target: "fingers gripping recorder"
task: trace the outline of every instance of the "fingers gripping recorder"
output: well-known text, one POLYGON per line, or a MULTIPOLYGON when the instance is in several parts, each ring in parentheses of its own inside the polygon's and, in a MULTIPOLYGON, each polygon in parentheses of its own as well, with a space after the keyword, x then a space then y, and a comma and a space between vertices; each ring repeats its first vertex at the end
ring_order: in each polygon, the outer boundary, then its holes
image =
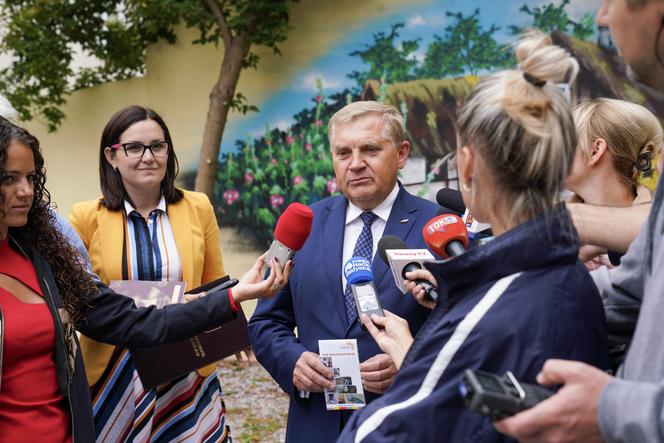
POLYGON ((456 215, 448 214, 444 214, 435 217, 426 224, 423 229, 423 235, 425 242, 431 251, 445 258, 452 257, 463 254, 468 246, 468 234, 466 226, 463 220, 456 215))
POLYGON ((309 235, 311 230, 313 219, 313 212, 309 207, 303 204, 295 202, 290 204, 283 213, 277 222, 274 232, 274 239, 268 251, 265 261, 265 265, 261 272, 265 275, 270 265, 272 258, 276 258, 283 267, 288 260, 292 258, 295 251, 301 249, 309 235))
POLYGON ((553 392, 538 385, 520 383, 509 370, 503 377, 479 370, 465 370, 463 381, 459 387, 460 392, 467 406, 472 410, 496 420, 511 416, 521 411, 529 408, 553 395, 553 392))

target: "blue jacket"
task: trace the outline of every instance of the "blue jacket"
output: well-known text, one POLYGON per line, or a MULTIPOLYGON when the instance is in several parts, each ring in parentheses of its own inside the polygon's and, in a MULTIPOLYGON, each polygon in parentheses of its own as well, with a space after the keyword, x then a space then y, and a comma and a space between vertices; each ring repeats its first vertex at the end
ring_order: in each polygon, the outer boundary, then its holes
POLYGON ((547 358, 561 358, 583 361, 604 369, 608 367, 608 348, 603 307, 595 286, 585 268, 577 259, 578 242, 566 212, 558 207, 552 215, 531 220, 504 234, 483 247, 475 248, 458 257, 429 265, 440 286, 441 301, 420 331, 391 387, 381 398, 354 414, 340 437, 338 442, 495 442, 512 441, 494 429, 489 419, 466 408, 458 389, 464 370, 471 368, 502 374, 509 370, 521 381, 535 383, 536 376, 547 358), (458 327, 462 321, 471 327, 466 338, 458 327), (476 306, 484 306, 489 309, 477 318, 478 310, 468 315, 476 306), (473 318, 479 319, 473 327, 473 318))
MULTIPOLYGON (((338 411, 327 411, 322 394, 311 394, 309 399, 300 399, 292 382, 294 367, 301 354, 307 350, 318 354, 318 339, 356 338, 358 343, 360 362, 382 352, 369 334, 356 322, 347 326, 344 305, 341 274, 342 268, 342 251, 347 199, 341 195, 323 200, 312 205, 314 216, 312 231, 303 247, 294 257, 294 267, 288 284, 272 299, 260 300, 249 324, 250 337, 258 360, 291 397, 286 438, 288 442, 322 443, 335 441, 350 413, 338 411), (298 334, 293 333, 297 326, 298 334)), ((438 207, 431 202, 415 197, 400 189, 384 231, 384 235, 394 235, 404 240, 412 248, 425 248, 421 229, 436 213, 438 207)), ((415 303, 412 297, 401 293, 396 286, 388 267, 376 256, 372 264, 376 289, 383 307, 408 319, 413 333, 417 332, 430 312, 415 303)), ((365 392, 367 402, 376 399, 376 395, 365 392)))

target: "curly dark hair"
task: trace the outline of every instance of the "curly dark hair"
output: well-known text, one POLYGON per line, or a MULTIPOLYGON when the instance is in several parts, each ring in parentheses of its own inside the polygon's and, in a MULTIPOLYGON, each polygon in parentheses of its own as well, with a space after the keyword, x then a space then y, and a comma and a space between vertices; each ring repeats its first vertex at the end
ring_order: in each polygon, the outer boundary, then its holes
MULTIPOLYGON (((16 125, 4 118, 0 117, 0 181, 6 174, 7 152, 10 145, 15 142, 25 145, 33 152, 35 165, 34 196, 26 225, 19 227, 9 227, 8 234, 20 242, 29 244, 37 250, 49 264, 65 308, 76 325, 81 321, 81 309, 88 294, 97 289, 86 269, 86 264, 78 252, 56 227, 55 214, 51 208, 50 195, 45 187, 46 177, 43 158, 38 140, 26 130, 16 125)), ((0 204, 4 202, 5 197, 0 188, 0 204)))

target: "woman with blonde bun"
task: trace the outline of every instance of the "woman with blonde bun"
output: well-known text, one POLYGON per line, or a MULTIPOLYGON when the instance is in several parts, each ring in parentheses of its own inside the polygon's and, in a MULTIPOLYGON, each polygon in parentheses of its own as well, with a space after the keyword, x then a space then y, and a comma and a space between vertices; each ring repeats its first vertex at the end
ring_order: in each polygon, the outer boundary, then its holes
POLYGON ((558 202, 576 147, 576 133, 569 104, 558 83, 574 81, 579 65, 565 50, 552 44, 549 35, 533 32, 523 37, 516 50, 520 68, 495 73, 482 80, 460 109, 457 125, 457 168, 462 198, 477 220, 491 223, 496 238, 492 242, 445 261, 427 264, 427 269, 407 274, 409 288, 417 298, 423 288, 413 280, 426 278, 439 288, 439 301, 414 340, 395 315, 363 317, 362 321, 384 351, 391 355, 400 370, 386 394, 353 415, 338 441, 359 443, 397 441, 438 442, 503 442, 512 440, 496 431, 490 418, 467 408, 459 388, 467 369, 482 370, 502 376, 508 371, 524 383, 536 383, 536 376, 546 360, 553 357, 579 360, 603 368, 608 366, 608 350, 603 307, 592 280, 578 258, 578 241, 567 211, 558 202))
MULTIPOLYGON (((566 188, 575 194, 569 201, 604 206, 625 206, 651 203, 651 191, 639 183, 640 174, 652 170, 652 158, 662 145, 662 129, 657 118, 643 106, 622 100, 601 98, 583 101, 575 107, 573 113, 578 139, 578 143, 571 170, 566 182, 566 188)), ((601 248, 590 246, 584 246, 580 255, 586 262, 586 266, 592 270, 602 265, 611 266, 619 264, 620 254, 601 248)))

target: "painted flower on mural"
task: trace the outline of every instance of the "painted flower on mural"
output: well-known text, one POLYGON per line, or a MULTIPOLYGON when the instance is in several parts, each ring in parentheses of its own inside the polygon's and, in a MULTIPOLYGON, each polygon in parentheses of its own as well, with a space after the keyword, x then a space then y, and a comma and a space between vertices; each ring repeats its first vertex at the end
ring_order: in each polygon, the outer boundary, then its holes
POLYGON ((240 195, 239 191, 235 189, 228 189, 230 190, 226 190, 223 194, 224 201, 230 206, 231 205, 236 201, 237 201, 240 195))
MULTIPOLYGON (((229 171, 228 164, 231 154, 224 158, 219 168, 223 173, 217 193, 221 205, 217 213, 222 224, 234 225, 248 228, 262 243, 272 241, 274 227, 282 210, 290 203, 297 201, 308 205, 340 191, 334 175, 330 152, 327 148, 327 140, 325 128, 332 112, 328 109, 330 104, 320 90, 315 106, 299 127, 291 127, 289 131, 266 127, 266 132, 261 138, 246 142, 234 159, 235 163, 233 170, 229 171)), ((339 102, 334 110, 344 104, 339 102)))
POLYGON ((270 203, 272 208, 276 208, 280 206, 284 203, 285 199, 282 195, 271 195, 270 198, 270 203))
POLYGON ((333 194, 337 192, 338 190, 338 184, 336 178, 331 178, 327 183, 326 189, 329 194, 333 194))

